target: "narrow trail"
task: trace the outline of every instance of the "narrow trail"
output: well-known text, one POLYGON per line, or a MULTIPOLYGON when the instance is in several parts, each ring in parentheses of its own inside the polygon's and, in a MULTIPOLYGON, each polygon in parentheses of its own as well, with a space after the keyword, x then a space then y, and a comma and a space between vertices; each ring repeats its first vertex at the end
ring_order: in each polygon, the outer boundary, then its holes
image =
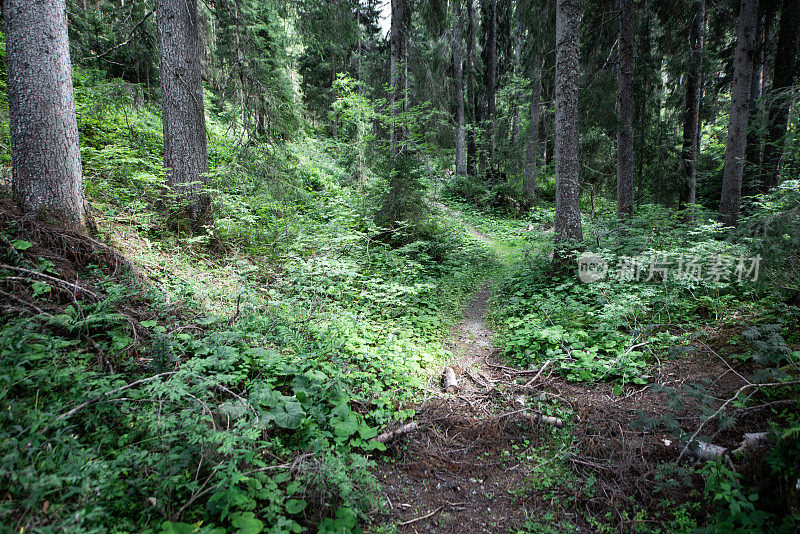
MULTIPOLYGON (((397 524, 400 532, 462 533, 475 532, 504 532, 525 522, 524 512, 512 493, 524 483, 519 458, 510 452, 526 450, 536 439, 536 430, 531 433, 529 426, 508 415, 522 407, 514 404, 513 377, 531 372, 511 369, 500 362, 492 342, 493 333, 487 321, 491 291, 490 282, 485 282, 465 307, 461 320, 444 343, 454 356, 448 364, 458 377, 458 391, 445 394, 441 382, 442 368, 432 375, 416 417, 421 429, 391 446, 387 462, 381 462, 375 472, 389 513, 382 518, 385 522, 397 524)), ((488 244, 492 240, 466 224, 469 233, 488 244)))
POLYGON ((493 356, 492 333, 486 321, 490 291, 487 284, 478 291, 466 308, 462 320, 453 331, 445 346, 455 354, 450 363, 458 378, 460 388, 453 394, 445 394, 439 382, 440 372, 432 377, 417 416, 421 429, 392 447, 390 463, 381 463, 376 471, 390 514, 385 520, 399 525, 400 531, 409 532, 453 533, 506 531, 509 527, 524 522, 521 510, 509 492, 522 483, 522 474, 514 468, 514 458, 509 464, 502 459, 502 451, 524 443, 524 436, 519 427, 506 418, 497 417, 494 407, 495 394, 491 392, 502 366, 493 356))
MULTIPOLYGON (((517 369, 504 365, 492 343, 493 333, 487 318, 492 287, 488 281, 474 293, 444 344, 454 355, 446 365, 434 370, 414 418, 419 430, 395 440, 374 470, 387 509, 374 517, 375 524, 396 525, 398 532, 456 533, 523 532, 528 519, 543 525, 578 525, 589 532, 597 529, 589 520, 600 516, 624 526, 629 520, 620 510, 657 509, 659 505, 652 491, 654 471, 660 463, 675 458, 675 452, 658 432, 642 432, 637 426, 642 420, 655 420, 664 414, 665 399, 654 385, 680 388, 688 380, 715 380, 717 391, 736 391, 742 384, 717 360, 688 355, 656 361, 647 386, 628 384, 620 388, 612 382, 571 382, 545 363, 541 369, 517 369), (552 411, 555 403, 569 415, 568 429, 555 431, 562 421, 536 412, 536 408, 552 411), (443 368, 452 367, 458 380, 458 390, 446 392, 441 381, 443 368)), ((436 206, 463 225, 466 231, 496 251, 504 245, 465 223, 460 213, 445 206, 436 206)), ((691 416, 691 409, 684 408, 680 415, 691 416)))
POLYGON ((459 221, 470 235, 485 243, 492 244, 494 240, 486 236, 477 229, 463 220, 460 213, 439 202, 433 202, 431 205, 459 221))

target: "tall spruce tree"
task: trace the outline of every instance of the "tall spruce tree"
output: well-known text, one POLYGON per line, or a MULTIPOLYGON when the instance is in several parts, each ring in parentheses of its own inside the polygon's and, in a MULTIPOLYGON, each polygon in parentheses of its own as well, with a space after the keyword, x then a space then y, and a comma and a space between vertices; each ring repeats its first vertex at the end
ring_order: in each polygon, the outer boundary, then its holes
POLYGON ((453 23, 452 34, 452 46, 454 81, 454 88, 456 104, 456 122, 455 171, 458 176, 467 175, 467 163, 465 117, 465 108, 463 80, 463 42, 461 12, 461 0, 451 0, 452 4, 453 23))
POLYGON ((697 176, 697 147, 696 138, 699 132, 702 73, 703 37, 704 30, 705 4, 704 0, 692 0, 688 34, 689 51, 688 68, 686 76, 684 103, 681 178, 679 193, 679 206, 696 203, 697 176))
POLYGON ((555 139, 556 185, 554 235, 556 243, 582 239, 582 228, 580 212, 578 104, 580 4, 579 0, 556 0, 556 65, 555 88, 555 139))
POLYGON ((12 188, 24 212, 54 221, 66 228, 84 230, 92 224, 83 193, 81 160, 76 117, 67 26, 67 13, 65 0, 4 0, 11 152, 13 177, 12 188))
POLYGON ((633 126, 634 104, 634 45, 635 13, 634 0, 618 0, 619 14, 618 92, 617 97, 618 126, 617 137, 617 219, 629 218, 633 215, 634 189, 634 149, 633 126))
POLYGON ((180 203, 183 214, 195 229, 207 223, 211 216, 210 196, 203 191, 207 181, 208 163, 205 115, 203 97, 201 56, 203 51, 201 40, 196 0, 157 0, 156 16, 157 20, 161 82, 163 127, 164 139, 164 159, 168 172, 168 185, 180 203))
POLYGON ((768 129, 764 149, 764 173, 762 179, 764 191, 779 185, 780 167, 791 102, 789 94, 798 70, 798 42, 800 23, 800 2, 793 0, 783 0, 781 7, 777 44, 773 70, 772 85, 768 115, 768 129))
POLYGON ((756 49, 756 27, 758 15, 758 0, 741 0, 734 63, 734 73, 731 92, 731 100, 720 206, 719 211, 721 223, 733 226, 737 225, 740 211, 743 172, 749 116, 749 106, 754 57, 756 49))

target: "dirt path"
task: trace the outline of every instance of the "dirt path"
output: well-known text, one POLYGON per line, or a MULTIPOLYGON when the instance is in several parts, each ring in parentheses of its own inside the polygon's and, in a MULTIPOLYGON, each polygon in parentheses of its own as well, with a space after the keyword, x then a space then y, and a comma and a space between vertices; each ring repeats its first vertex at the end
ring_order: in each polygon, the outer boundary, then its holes
MULTIPOLYGON (((493 333, 487 321, 491 291, 490 284, 486 281, 466 306, 461 320, 451 333, 444 345, 455 355, 447 365, 453 369, 458 379, 458 391, 444 393, 440 378, 444 368, 437 369, 427 385, 425 397, 416 412, 420 430, 392 446, 385 462, 381 462, 375 473, 381 485, 388 512, 381 520, 386 523, 397 524, 399 531, 441 533, 504 532, 525 522, 524 511, 512 494, 524 482, 520 464, 511 451, 529 447, 531 435, 512 418, 503 416, 503 412, 514 411, 511 393, 497 386, 506 382, 512 370, 501 363, 492 344, 493 333)), ((458 219, 472 236, 486 243, 494 243, 491 239, 463 221, 457 212, 437 203, 436 207, 458 219)))
POLYGON ((385 462, 381 462, 375 473, 381 485, 389 513, 382 520, 398 525, 400 531, 441 533, 504 532, 525 522, 524 510, 513 494, 523 483, 523 469, 515 452, 528 448, 540 432, 506 414, 515 410, 512 391, 507 389, 508 373, 517 373, 497 360, 491 341, 492 333, 486 319, 491 288, 485 283, 466 307, 461 321, 453 330, 445 346, 455 354, 450 363, 458 378, 459 388, 455 393, 444 393, 437 374, 429 381, 425 399, 419 407, 417 416, 421 429, 393 446, 385 462))
MULTIPOLYGON (((425 397, 414 417, 421 429, 394 442, 375 470, 387 511, 374 519, 379 523, 398 525, 398 532, 459 533, 518 532, 530 518, 541 520, 551 514, 544 524, 586 525, 587 513, 625 524, 618 510, 636 503, 648 507, 655 507, 650 488, 653 469, 658 461, 675 455, 665 448, 659 434, 634 431, 631 426, 641 411, 655 418, 664 412, 664 400, 647 387, 626 387, 622 395, 612 393, 612 383, 593 384, 571 383, 546 371, 539 378, 536 370, 520 370, 507 367, 498 359, 486 318, 491 290, 488 283, 475 293, 445 345, 455 355, 448 365, 453 368, 459 380, 459 390, 445 394, 438 371, 427 384, 425 397), (572 445, 546 457, 538 456, 541 447, 553 446, 553 427, 520 417, 523 406, 515 401, 522 395, 530 402, 537 395, 556 396, 572 408, 572 445), (552 462, 563 463, 575 482, 568 484, 557 483, 549 489, 531 490, 543 473, 536 468, 552 462), (577 488, 593 483, 601 488, 603 497, 577 488)), ((656 383, 666 386, 685 383, 687 376, 726 376, 719 362, 680 359, 658 365, 656 383)), ((739 386, 731 374, 717 386, 727 391, 739 386)), ((741 428, 732 434, 741 435, 741 428)))

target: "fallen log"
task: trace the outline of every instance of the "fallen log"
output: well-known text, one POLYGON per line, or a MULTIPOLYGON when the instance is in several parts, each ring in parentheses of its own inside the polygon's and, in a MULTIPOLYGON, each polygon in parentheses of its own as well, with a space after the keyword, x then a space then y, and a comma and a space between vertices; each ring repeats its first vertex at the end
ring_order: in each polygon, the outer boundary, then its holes
POLYGON ((743 453, 749 451, 754 451, 769 446, 769 438, 767 432, 758 432, 756 433, 745 433, 739 447, 732 452, 737 453, 743 453))
POLYGON ((374 440, 384 444, 389 443, 397 438, 415 431, 418 430, 419 426, 415 421, 401 426, 394 430, 385 432, 379 435, 374 440))
MULTIPOLYGON (((722 446, 701 441, 695 441, 688 445, 684 448, 685 454, 697 460, 708 460, 721 457, 725 457, 729 452, 727 448, 722 446)), ((675 443, 668 439, 662 439, 663 444, 668 448, 672 448, 675 443)))
POLYGON ((562 419, 534 412, 521 412, 521 416, 535 423, 539 423, 548 424, 554 426, 558 428, 563 428, 564 424, 562 419))
POLYGON ((699 441, 694 445, 690 446, 688 452, 690 456, 702 461, 709 460, 726 456, 730 452, 727 448, 719 445, 699 441))
MULTIPOLYGON (((727 456, 731 453, 735 453, 739 454, 760 449, 769 446, 769 440, 768 433, 764 432, 756 433, 745 433, 737 449, 731 450, 723 446, 718 445, 701 441, 695 441, 684 448, 685 454, 697 460, 703 461, 727 456)), ((669 448, 673 447, 674 443, 668 439, 661 439, 665 446, 669 448)))
POLYGON ((458 384, 456 376, 454 370, 450 367, 445 367, 443 374, 443 382, 445 391, 449 393, 453 393, 458 390, 458 384))
MULTIPOLYGON (((542 423, 555 426, 559 428, 563 428, 564 424, 563 420, 559 418, 545 415, 539 412, 523 410, 519 410, 519 415, 535 423, 542 423)), ((526 400, 524 396, 520 395, 514 398, 514 403, 526 408, 526 400)))

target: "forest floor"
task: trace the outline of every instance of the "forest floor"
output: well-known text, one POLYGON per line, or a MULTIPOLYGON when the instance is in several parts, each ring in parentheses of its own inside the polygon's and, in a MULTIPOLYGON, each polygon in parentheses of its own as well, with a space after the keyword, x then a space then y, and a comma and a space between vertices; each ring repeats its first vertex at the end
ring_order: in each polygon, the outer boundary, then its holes
MULTIPOLYGON (((494 333, 488 320, 492 281, 486 281, 465 307, 463 315, 444 344, 454 357, 445 366, 432 370, 422 402, 416 407, 418 430, 396 440, 373 471, 380 483, 385 511, 373 519, 373 525, 396 525, 399 532, 462 533, 551 531, 597 529, 596 517, 635 529, 655 521, 660 506, 653 494, 654 475, 660 463, 674 459, 676 451, 661 433, 636 427, 643 420, 662 417, 669 401, 661 390, 699 382, 710 384, 712 393, 724 398, 746 382, 742 376, 733 372, 712 348, 656 362, 647 386, 628 386, 617 392, 612 383, 600 381, 590 384, 571 382, 553 373, 549 365, 531 369, 517 369, 504 364, 493 342, 494 333), (563 420, 546 416, 535 409, 551 402, 559 404, 567 415, 563 420), (443 386, 443 371, 452 367, 458 381, 458 390, 447 392, 443 386)), ((467 227, 468 233, 495 249, 505 246, 468 225, 455 211, 442 208, 467 227)), ((718 440, 732 450, 742 432, 753 428, 735 428, 718 436, 718 440)), ((699 417, 699 405, 687 405, 674 414, 685 421, 699 417)), ((660 498, 682 502, 682 497, 667 490, 660 498)))
MULTIPOLYGON (((523 509, 516 504, 512 494, 523 482, 523 472, 516 466, 509 466, 504 455, 515 449, 521 449, 525 441, 524 431, 500 411, 493 386, 502 381, 501 371, 508 368, 497 359, 497 351, 492 342, 493 332, 488 322, 491 281, 486 281, 467 304, 460 322, 454 327, 444 345, 454 355, 450 363, 430 374, 424 399, 417 409, 417 419, 422 427, 398 447, 394 447, 385 461, 378 465, 375 474, 381 486, 388 512, 382 519, 410 532, 490 532, 521 524, 525 521, 523 509), (458 381, 458 390, 447 393, 442 388, 442 375, 447 366, 453 370, 458 381)), ((433 205, 463 224, 468 234, 492 247, 495 241, 464 221, 459 213, 440 203, 433 205)))
MULTIPOLYGON (((396 524, 401 531, 448 533, 508 531, 509 528, 520 527, 526 520, 524 508, 520 506, 513 493, 524 484, 523 455, 531 449, 531 433, 512 416, 520 414, 521 405, 516 403, 505 386, 511 374, 531 374, 506 367, 497 357, 499 352, 492 342, 494 334, 488 322, 492 281, 485 281, 466 306, 461 319, 443 345, 453 354, 453 359, 430 375, 424 399, 418 407, 416 420, 420 425, 420 430, 407 438, 378 465, 375 474, 381 486, 388 513, 381 518, 383 522, 396 524), (459 384, 455 391, 445 392, 442 387, 443 372, 449 366, 454 372, 459 384)), ((459 213, 437 202, 435 206, 463 224, 468 234, 494 248, 497 242, 463 220, 459 213)))
POLYGON ((421 426, 420 431, 409 436, 376 470, 389 512, 384 521, 395 522, 409 532, 492 532, 525 522, 523 509, 514 502, 513 491, 523 483, 523 473, 516 458, 504 456, 514 449, 523 450, 527 432, 498 410, 498 398, 492 387, 503 380, 502 371, 506 368, 495 357, 491 341, 492 332, 487 323, 490 289, 486 285, 476 292, 466 309, 462 320, 453 331, 445 346, 455 354, 449 365, 458 377, 458 390, 452 393, 443 393, 438 380, 441 373, 432 375, 427 387, 425 399, 418 408, 417 420, 421 426))

